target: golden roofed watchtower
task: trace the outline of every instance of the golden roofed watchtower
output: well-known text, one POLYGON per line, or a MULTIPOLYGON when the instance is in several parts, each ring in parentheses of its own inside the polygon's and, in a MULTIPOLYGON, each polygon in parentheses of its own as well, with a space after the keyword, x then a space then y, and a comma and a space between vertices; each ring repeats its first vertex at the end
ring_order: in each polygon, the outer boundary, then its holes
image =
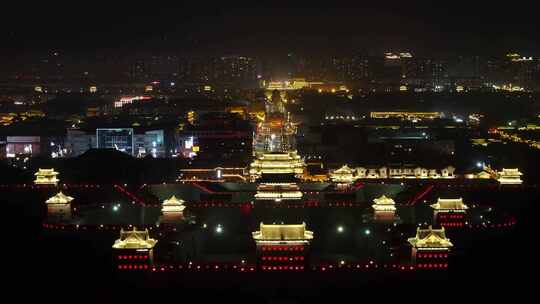
POLYGON ((179 199, 174 195, 173 195, 168 199, 164 200, 162 206, 162 211, 164 214, 167 213, 182 213, 186 207, 183 200, 179 199))
POLYGON ((450 212, 465 213, 468 208, 468 206, 463 203, 463 199, 461 198, 449 199, 438 198, 437 202, 436 203, 431 205, 432 208, 439 212, 450 212))
POLYGON ((153 263, 153 249, 157 242, 157 240, 150 238, 148 229, 142 230, 137 230, 134 226, 132 230, 127 230, 121 229, 120 234, 120 238, 116 240, 112 247, 115 249, 114 256, 119 269, 147 269, 148 265, 153 263))
POLYGON ((313 232, 306 230, 306 226, 305 223, 299 224, 266 224, 260 223, 260 230, 252 233, 254 240, 258 243, 275 243, 279 244, 294 243, 298 243, 303 244, 308 242, 313 239, 313 232))
POLYGON ((387 197, 383 194, 382 196, 373 200, 374 204, 371 206, 374 210, 374 219, 377 221, 392 221, 396 219, 395 216, 396 209, 395 205, 395 201, 391 198, 387 197))
POLYGON ((292 270, 304 270, 307 264, 308 251, 310 242, 313 238, 313 232, 306 230, 306 223, 298 224, 266 224, 260 223, 260 231, 256 231, 252 234, 257 246, 257 258, 259 270, 267 271, 292 270))
POLYGON ((498 180, 500 184, 507 185, 519 185, 523 183, 521 179, 522 173, 516 168, 509 169, 507 168, 503 168, 502 171, 498 172, 498 180))
POLYGON ((448 252, 453 245, 446 236, 444 226, 440 229, 433 229, 431 225, 428 229, 418 227, 417 229, 416 236, 407 240, 412 246, 412 261, 418 263, 417 259, 420 258, 422 262, 428 261, 444 259, 448 258, 448 252))
POLYGON ((351 184, 355 180, 352 169, 346 165, 343 165, 342 167, 331 172, 330 173, 330 178, 332 182, 339 184, 351 184))
POLYGON ((74 198, 66 195, 61 191, 55 195, 47 200, 46 203, 48 205, 66 205, 70 203, 74 198))
POLYGON ((53 169, 43 169, 41 168, 34 174, 36 178, 35 177, 34 183, 37 185, 57 185, 59 180, 57 179, 58 173, 53 169))
POLYGON ((157 240, 150 238, 149 234, 148 229, 142 230, 137 230, 134 226, 132 230, 127 230, 121 229, 120 234, 120 238, 116 240, 113 246, 114 249, 152 249, 157 242, 157 240))

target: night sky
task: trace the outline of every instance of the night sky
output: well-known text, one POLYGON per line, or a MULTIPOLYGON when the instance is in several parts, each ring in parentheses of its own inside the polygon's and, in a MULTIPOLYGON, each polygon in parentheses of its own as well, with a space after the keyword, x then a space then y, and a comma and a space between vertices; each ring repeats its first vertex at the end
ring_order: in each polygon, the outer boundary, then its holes
POLYGON ((12 5, 3 9, 5 16, 0 21, 4 50, 19 51, 39 51, 52 49, 86 51, 98 49, 121 50, 131 49, 146 50, 177 50, 189 52, 213 52, 217 53, 248 52, 268 53, 278 52, 336 53, 369 50, 410 50, 417 53, 436 53, 495 54, 514 50, 535 56, 540 50, 540 21, 534 8, 522 3, 500 5, 490 1, 482 5, 473 3, 481 1, 446 1, 444 5, 436 1, 407 1, 398 5, 385 1, 375 2, 381 4, 366 4, 364 0, 357 3, 338 4, 334 1, 319 2, 295 2, 294 6, 282 1, 267 2, 263 5, 232 3, 223 1, 227 6, 201 1, 205 4, 161 4, 155 1, 139 2, 126 2, 122 5, 111 5, 112 0, 107 2, 94 1, 81 4, 38 4, 12 5))

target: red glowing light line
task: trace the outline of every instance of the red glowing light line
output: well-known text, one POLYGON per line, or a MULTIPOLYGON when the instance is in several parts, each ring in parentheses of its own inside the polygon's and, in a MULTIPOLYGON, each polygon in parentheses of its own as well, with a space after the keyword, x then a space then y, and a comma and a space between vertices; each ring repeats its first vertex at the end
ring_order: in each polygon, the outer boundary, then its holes
POLYGON ((416 204, 418 200, 419 200, 425 196, 434 189, 434 185, 429 185, 424 191, 417 195, 411 200, 409 202, 407 205, 412 206, 416 204))

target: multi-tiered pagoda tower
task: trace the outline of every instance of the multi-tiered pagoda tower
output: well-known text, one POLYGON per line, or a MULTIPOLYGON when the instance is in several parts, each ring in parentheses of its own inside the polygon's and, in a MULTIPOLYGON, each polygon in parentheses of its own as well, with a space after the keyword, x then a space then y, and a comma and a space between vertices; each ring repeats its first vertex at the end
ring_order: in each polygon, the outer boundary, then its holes
POLYGON ((271 99, 265 104, 265 117, 264 121, 258 124, 254 140, 254 156, 259 157, 267 153, 279 153, 296 151, 296 145, 295 136, 297 129, 295 124, 291 121, 289 113, 286 111, 285 106, 281 98, 279 91, 275 90, 272 94, 271 99))
POLYGON ((279 201, 283 199, 300 199, 302 195, 294 181, 303 176, 305 168, 305 164, 302 158, 298 154, 296 148, 296 142, 295 138, 297 129, 295 124, 291 121, 289 113, 285 109, 280 93, 276 90, 266 105, 265 119, 258 124, 254 140, 254 153, 255 159, 250 167, 250 176, 252 181, 257 181, 260 183, 257 198, 265 200, 272 199, 279 201))
POLYGON ((295 138, 297 130, 296 124, 291 121, 290 115, 286 110, 278 90, 275 90, 272 95, 271 100, 267 102, 266 107, 265 119, 258 124, 254 138, 254 150, 255 161, 251 164, 250 171, 253 180, 259 178, 264 174, 292 174, 299 178, 304 173, 305 164, 298 154, 296 148, 296 140, 295 138))

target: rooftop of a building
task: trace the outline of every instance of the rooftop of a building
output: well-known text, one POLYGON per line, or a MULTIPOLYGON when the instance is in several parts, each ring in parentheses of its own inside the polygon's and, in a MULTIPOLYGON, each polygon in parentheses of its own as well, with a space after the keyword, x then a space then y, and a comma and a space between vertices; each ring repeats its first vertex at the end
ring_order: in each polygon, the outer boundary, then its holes
POLYGON ((447 237, 445 231, 444 226, 439 229, 434 229, 430 226, 426 229, 418 227, 417 229, 416 236, 407 240, 413 247, 418 248, 441 249, 447 249, 453 246, 453 245, 447 237))
POLYGON ((349 167, 349 166, 345 164, 346 165, 344 165, 338 169, 335 170, 330 173, 332 174, 348 174, 346 175, 351 174, 353 173, 353 169, 349 167))
POLYGON ((436 203, 431 205, 431 207, 437 210, 464 210, 468 209, 468 206, 463 203, 463 199, 461 198, 446 199, 442 198, 438 198, 437 202, 436 203))
POLYGON ((168 199, 164 200, 162 205, 165 206, 180 206, 184 204, 184 200, 178 198, 174 195, 173 195, 168 199))
POLYGON ((395 201, 391 198, 390 198, 383 194, 383 195, 379 197, 374 199, 373 202, 377 205, 395 205, 395 201))
POLYGON ((120 230, 120 238, 116 240, 113 246, 114 249, 151 249, 157 244, 157 240, 150 238, 149 234, 148 229, 142 230, 137 230, 134 226, 132 230, 120 230))
POLYGON ((67 204, 71 202, 74 198, 70 196, 65 195, 61 190, 60 192, 50 198, 46 201, 46 204, 67 204))
POLYGON ((58 172, 54 171, 56 170, 52 168, 51 169, 47 169, 39 168, 37 172, 33 174, 36 176, 47 176, 58 175, 58 172))
POLYGON ((253 233, 253 238, 257 241, 305 241, 313 239, 313 232, 306 230, 306 223, 298 224, 266 224, 260 223, 260 230, 253 233))

